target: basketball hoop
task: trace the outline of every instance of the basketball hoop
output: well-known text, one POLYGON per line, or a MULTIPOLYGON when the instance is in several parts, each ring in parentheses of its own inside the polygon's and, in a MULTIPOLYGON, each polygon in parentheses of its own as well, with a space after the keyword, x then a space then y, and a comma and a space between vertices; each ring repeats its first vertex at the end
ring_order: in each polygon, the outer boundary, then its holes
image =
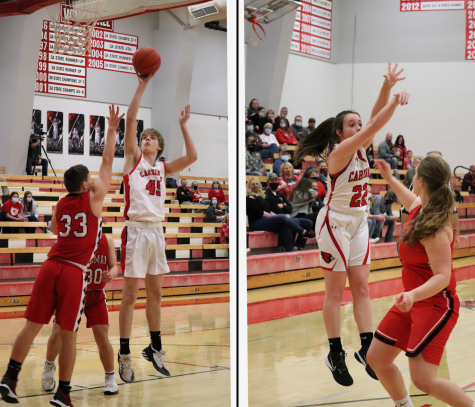
POLYGON ((47 7, 51 19, 55 38, 54 46, 52 52, 55 53, 63 53, 71 55, 85 56, 90 54, 94 29, 100 17, 103 5, 103 1, 70 0, 47 7))
POLYGON ((265 41, 266 39, 266 35, 265 31, 261 25, 258 21, 256 17, 252 17, 248 19, 249 22, 253 24, 253 29, 258 38, 262 41, 265 41), (256 25, 258 26, 264 35, 264 39, 258 34, 255 27, 256 25))

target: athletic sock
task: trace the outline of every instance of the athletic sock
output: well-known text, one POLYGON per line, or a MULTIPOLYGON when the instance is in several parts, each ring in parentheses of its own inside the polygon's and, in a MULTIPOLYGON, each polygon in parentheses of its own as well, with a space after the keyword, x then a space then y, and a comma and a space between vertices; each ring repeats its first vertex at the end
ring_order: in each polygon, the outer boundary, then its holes
POLYGON ((159 351, 162 349, 161 336, 161 331, 158 331, 154 332, 150 331, 150 335, 152 346, 154 350, 159 351))
POLYGON ((330 338, 328 339, 330 347, 330 352, 342 352, 343 350, 341 342, 341 337, 337 337, 335 338, 330 338))
POLYGON ((394 400, 395 406, 398 407, 414 407, 414 406, 410 398, 409 393, 404 399, 400 400, 394 400))
POLYGON ((371 332, 367 332, 365 333, 361 333, 360 336, 361 344, 362 348, 369 348, 369 347, 371 344, 373 337, 373 333, 371 332))
POLYGON ((59 383, 58 390, 61 390, 64 395, 69 395, 71 390, 70 381, 61 381, 60 379, 59 383))
POLYGON ((120 354, 122 355, 126 355, 130 354, 129 342, 129 338, 120 338, 120 354))
POLYGON ((7 369, 6 373, 11 380, 15 382, 18 380, 18 375, 21 369, 22 365, 23 364, 12 359, 10 359, 7 369))
POLYGON ((48 367, 53 367, 55 365, 55 361, 51 361, 51 362, 47 360, 46 361, 46 365, 47 363, 48 367))
POLYGON ((112 372, 105 372, 105 375, 114 375, 115 371, 110 371, 112 372))

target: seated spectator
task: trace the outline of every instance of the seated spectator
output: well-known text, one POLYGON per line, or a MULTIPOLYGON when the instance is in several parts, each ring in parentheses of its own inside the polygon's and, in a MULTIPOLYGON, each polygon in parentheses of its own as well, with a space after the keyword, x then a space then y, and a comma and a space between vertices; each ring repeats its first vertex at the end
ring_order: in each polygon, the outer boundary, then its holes
POLYGON ((252 99, 249 105, 247 116, 248 119, 251 120, 251 118, 257 111, 259 104, 257 99, 252 99))
MULTIPOLYGON (((315 202, 312 206, 312 211, 317 214, 318 214, 320 210, 324 207, 324 199, 319 196, 317 196, 317 200, 315 202)), ((317 193, 318 194, 321 187, 321 183, 317 181, 313 180, 309 180, 312 182, 312 189, 314 189, 317 193)))
POLYGON ((198 183, 197 181, 193 181, 192 184, 190 191, 193 197, 192 203, 194 203, 204 205, 208 205, 210 202, 210 200, 204 200, 199 190, 198 183))
MULTIPOLYGON (((275 114, 274 110, 270 109, 268 109, 266 113, 265 119, 266 117, 266 123, 270 123, 272 126, 271 125, 272 130, 273 128, 275 118, 275 114)), ((272 133, 274 133, 273 129, 272 131, 272 133)))
POLYGON ((280 127, 281 121, 281 119, 285 118, 283 119, 287 118, 288 113, 288 109, 286 107, 282 107, 280 110, 280 115, 278 116, 274 119, 273 131, 275 134, 280 127))
POLYGON ((265 199, 264 193, 262 190, 261 184, 257 178, 252 178, 247 182, 246 199, 246 209, 250 231, 267 231, 277 233, 285 251, 290 252, 294 250, 295 235, 303 236, 303 238, 314 238, 315 234, 301 227, 297 221, 288 217, 283 214, 275 214, 271 209, 271 205, 269 201, 265 199))
MULTIPOLYGON (((212 189, 209 191, 208 196, 209 199, 217 198, 218 202, 218 204, 222 205, 226 205, 225 199, 225 195, 223 190, 220 186, 220 185, 219 181, 215 180, 214 180, 212 184, 212 189)), ((229 207, 228 206, 224 213, 227 214, 229 210, 228 211, 229 207)))
MULTIPOLYGON (((14 191, 10 194, 10 199, 3 204, 2 209, 0 213, 0 221, 13 222, 28 222, 28 219, 23 217, 21 214, 22 209, 19 200, 19 196, 18 192, 14 191)), ((3 233, 18 233, 20 229, 16 228, 8 228, 3 228, 3 233)))
POLYGON ((256 136, 251 135, 247 138, 246 143, 247 148, 246 155, 246 175, 266 175, 266 170, 264 165, 260 154, 256 152, 257 146, 256 136))
POLYGON ((373 143, 371 143, 371 144, 366 151, 366 154, 368 159, 368 163, 371 169, 374 169, 374 152, 373 143))
POLYGON ((263 131, 264 124, 266 124, 267 120, 265 116, 266 110, 264 107, 260 106, 259 108, 258 106, 258 112, 253 115, 252 114, 251 120, 253 123, 254 127, 254 131, 256 131, 260 135, 263 131))
POLYGON ((397 179, 399 179, 398 166, 398 161, 394 145, 392 143, 392 133, 387 133, 385 140, 379 144, 378 149, 378 158, 383 159, 390 164, 392 169, 394 170, 394 174, 397 179))
MULTIPOLYGON (((1 187, 2 191, 2 196, 10 195, 9 190, 7 186, 3 186, 1 187)), ((0 182, 7 182, 6 178, 2 177, 0 177, 0 182)), ((1 200, 0 202, 1 204, 1 200)))
POLYGON ((325 160, 321 158, 320 158, 316 161, 315 161, 308 167, 303 176, 305 178, 310 178, 310 173, 315 171, 316 169, 318 172, 318 182, 321 182, 326 192, 327 190, 327 183, 328 173, 327 164, 325 160))
POLYGON ((299 142, 306 136, 310 133, 309 132, 302 124, 302 117, 297 115, 294 119, 294 123, 292 124, 290 128, 296 140, 299 142))
POLYGON ((316 122, 314 118, 310 118, 308 121, 308 125, 306 129, 310 132, 309 133, 315 130, 315 122, 316 122))
POLYGON ((246 136, 247 138, 250 134, 251 135, 257 136, 258 134, 255 130, 254 128, 254 124, 251 120, 247 120, 246 123, 246 136))
POLYGON ((383 214, 375 215, 371 214, 373 201, 372 194, 372 187, 368 183, 367 190, 367 203, 368 201, 367 209, 367 219, 369 234, 369 243, 374 244, 378 242, 380 238, 372 238, 376 225, 377 220, 382 223, 385 222, 385 217, 383 214))
POLYGON ((274 154, 278 154, 279 150, 278 151, 278 146, 279 146, 275 137, 272 133, 272 125, 269 123, 264 124, 263 134, 256 137, 257 152, 261 155, 262 159, 274 158, 274 154))
POLYGON ((470 193, 471 194, 475 194, 475 165, 471 165, 473 166, 470 166, 470 170, 463 178, 462 187, 462 191, 466 191, 470 193))
MULTIPOLYGON (((28 219, 29 222, 39 222, 38 215, 38 210, 37 205, 33 198, 31 191, 26 191, 23 200, 21 204, 21 217, 28 219)), ((29 233, 32 234, 36 232, 36 227, 25 227, 25 233, 29 233)))
POLYGON ((276 132, 276 138, 279 144, 297 144, 298 142, 296 138, 294 137, 293 132, 289 129, 288 120, 284 118, 280 120, 280 127, 276 132))
POLYGON ((318 197, 318 192, 312 188, 312 181, 306 178, 302 178, 296 187, 292 191, 289 200, 292 206, 291 218, 303 218, 308 219, 312 221, 312 230, 315 230, 315 225, 318 213, 314 213, 312 208, 318 197))
POLYGON ((171 174, 166 177, 166 187, 169 188, 177 188, 177 183, 175 178, 173 174, 171 174))
POLYGON ((224 217, 220 231, 220 244, 229 244, 229 214, 226 214, 224 217))
POLYGON ((287 162, 282 164, 280 169, 279 186, 279 190, 288 200, 292 190, 296 187, 300 180, 299 176, 294 174, 294 169, 291 163, 287 162))
POLYGON ((415 170, 422 159, 420 157, 416 157, 413 161, 413 165, 409 168, 408 168, 404 181, 405 186, 411 190, 412 192, 412 184, 413 178, 415 174, 415 170))
MULTIPOLYGON (((396 193, 392 190, 388 190, 385 195, 378 195, 373 198, 372 207, 372 215, 378 215, 382 214, 385 215, 385 220, 384 225, 387 225, 388 227, 385 237, 384 242, 392 242, 396 223, 400 219, 392 213, 392 203, 397 201, 396 193)), ((381 235, 383 224, 379 219, 376 219, 376 223, 373 234, 374 237, 379 239, 381 235)))
POLYGON ((400 134, 396 139, 395 145, 396 151, 396 155, 398 160, 398 164, 401 169, 402 169, 404 165, 404 161, 407 156, 407 151, 405 145, 404 137, 400 134))
POLYGON ((219 206, 217 198, 213 198, 212 197, 210 206, 206 209, 206 214, 209 222, 214 223, 222 223, 224 219, 224 210, 219 206))
POLYGON ((272 172, 279 174, 280 174, 280 170, 282 163, 287 162, 292 159, 291 153, 288 149, 286 144, 284 144, 280 146, 279 157, 274 161, 272 169, 272 172))
POLYGON ((407 152, 407 156, 404 161, 404 165, 403 168, 404 170, 408 170, 411 166, 412 168, 413 160, 413 154, 412 150, 408 150, 407 152))
POLYGON ((180 205, 183 204, 191 204, 193 200, 193 196, 191 192, 187 187, 187 180, 185 179, 181 179, 181 185, 177 190, 176 194, 180 205))
MULTIPOLYGON (((311 170, 309 174, 308 175, 308 179, 312 182, 316 182, 317 184, 316 188, 317 188, 318 197, 323 201, 327 193, 327 191, 326 186, 321 182, 322 176, 321 171, 320 173, 319 169, 314 168, 316 169, 311 170)), ((326 179, 325 181, 325 185, 326 185, 326 179)), ((325 165, 327 164, 324 161, 325 165)))

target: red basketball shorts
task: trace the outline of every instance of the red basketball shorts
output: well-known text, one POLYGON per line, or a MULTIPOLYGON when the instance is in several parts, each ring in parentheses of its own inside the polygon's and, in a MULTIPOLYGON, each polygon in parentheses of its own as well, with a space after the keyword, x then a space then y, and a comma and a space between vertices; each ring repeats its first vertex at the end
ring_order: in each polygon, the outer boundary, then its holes
POLYGON ((25 318, 30 321, 41 324, 48 324, 54 312, 55 314, 55 322, 60 325, 62 329, 75 332, 78 330, 84 308, 86 292, 86 276, 81 269, 75 266, 52 260, 46 260, 41 267, 34 284, 33 290, 25 314, 25 318))
POLYGON ((380 323, 374 337, 385 343, 399 348, 406 352, 407 357, 417 357, 421 352, 425 361, 436 365, 440 364, 444 348, 452 331, 456 324, 459 314, 460 302, 456 293, 444 292, 446 298, 432 299, 414 303, 413 307, 408 313, 403 313, 394 305, 380 323))
POLYGON ((106 296, 104 290, 86 290, 86 299, 85 308, 84 312, 87 320, 87 324, 86 327, 89 328, 95 325, 109 325, 109 320, 107 303, 106 296))

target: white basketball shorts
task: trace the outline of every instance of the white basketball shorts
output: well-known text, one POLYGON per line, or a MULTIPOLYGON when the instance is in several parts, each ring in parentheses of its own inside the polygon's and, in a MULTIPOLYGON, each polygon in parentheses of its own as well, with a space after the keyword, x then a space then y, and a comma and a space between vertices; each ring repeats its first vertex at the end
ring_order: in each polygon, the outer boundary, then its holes
POLYGON ((161 274, 165 274, 170 272, 167 262, 166 255, 166 244, 162 226, 150 228, 145 228, 125 226, 122 232, 121 253, 121 264, 123 276, 135 278, 145 278, 146 274, 156 275, 161 274))
POLYGON ((315 228, 320 254, 320 265, 322 269, 330 271, 348 271, 348 267, 370 264, 369 236, 367 220, 367 215, 364 211, 360 214, 352 215, 338 213, 330 210, 326 206, 319 212, 315 228))

